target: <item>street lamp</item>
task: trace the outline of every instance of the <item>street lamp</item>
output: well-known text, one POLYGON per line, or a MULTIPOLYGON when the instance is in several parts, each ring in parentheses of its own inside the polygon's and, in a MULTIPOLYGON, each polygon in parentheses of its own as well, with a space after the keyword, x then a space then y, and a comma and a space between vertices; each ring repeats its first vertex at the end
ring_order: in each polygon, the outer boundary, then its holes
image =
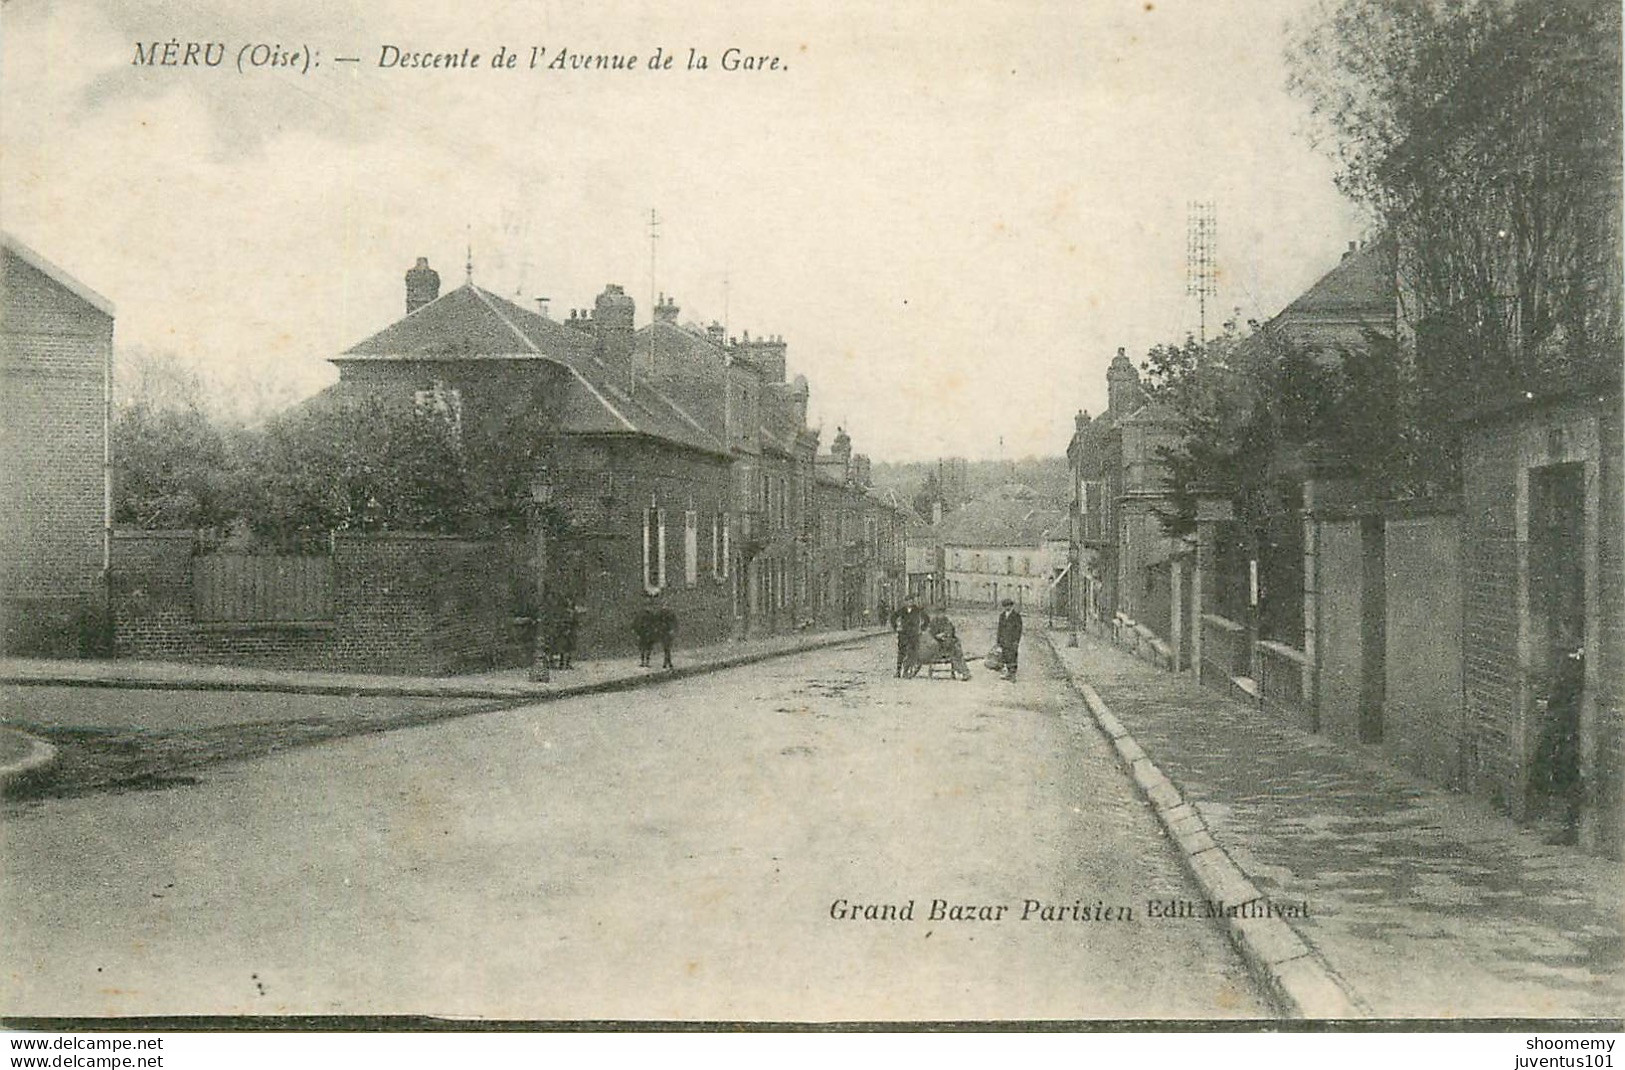
POLYGON ((550 682, 551 655, 547 641, 547 594, 548 556, 546 512, 552 501, 553 487, 549 469, 543 465, 538 471, 531 484, 531 511, 536 542, 535 565, 536 598, 535 602, 533 660, 529 678, 534 682, 550 682))

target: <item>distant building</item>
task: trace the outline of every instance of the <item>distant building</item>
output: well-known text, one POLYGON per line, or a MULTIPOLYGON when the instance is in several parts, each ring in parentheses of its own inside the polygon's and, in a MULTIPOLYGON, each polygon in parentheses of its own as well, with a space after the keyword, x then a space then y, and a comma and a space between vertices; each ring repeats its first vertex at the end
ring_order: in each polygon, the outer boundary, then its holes
POLYGON ((1079 623, 1114 627, 1121 621, 1134 628, 1140 615, 1158 616, 1157 605, 1166 601, 1166 591, 1157 588, 1156 579, 1168 582, 1171 560, 1186 549, 1163 532, 1158 512, 1166 507, 1165 471, 1158 450, 1178 444, 1178 431, 1171 414, 1161 406, 1149 405, 1135 367, 1120 347, 1108 370, 1108 409, 1094 418, 1079 412, 1067 453, 1073 488, 1071 508, 1071 592, 1079 623))
POLYGON ((1066 513, 1024 485, 1012 484, 966 503, 943 519, 934 536, 940 544, 943 568, 943 594, 950 604, 994 607, 1007 597, 1026 611, 1046 610, 1057 579, 1064 573, 1067 564, 1066 513))
POLYGON ((106 632, 106 583, 111 539, 109 415, 115 312, 110 302, 8 234, 3 239, 3 274, 0 278, 0 392, 4 415, 0 420, 0 502, 0 583, 6 652, 68 655, 102 650, 106 632))

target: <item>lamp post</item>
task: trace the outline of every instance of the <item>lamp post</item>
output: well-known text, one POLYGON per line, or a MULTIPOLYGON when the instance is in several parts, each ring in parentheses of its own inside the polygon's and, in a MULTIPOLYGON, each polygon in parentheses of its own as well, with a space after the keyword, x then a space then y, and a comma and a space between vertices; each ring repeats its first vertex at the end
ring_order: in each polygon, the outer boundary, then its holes
POLYGON ((536 544, 535 559, 536 601, 535 606, 533 661, 529 678, 534 682, 550 682, 551 655, 547 641, 548 583, 547 510, 551 503, 553 490, 549 468, 543 466, 531 483, 531 502, 536 544))

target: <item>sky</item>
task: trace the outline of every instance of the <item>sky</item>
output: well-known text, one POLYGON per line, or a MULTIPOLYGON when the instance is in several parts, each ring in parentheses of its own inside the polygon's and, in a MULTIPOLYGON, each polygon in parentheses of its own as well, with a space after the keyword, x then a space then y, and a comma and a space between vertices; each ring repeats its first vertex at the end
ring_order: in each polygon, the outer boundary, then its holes
POLYGON ((471 249, 474 282, 525 304, 546 295, 556 319, 590 305, 607 282, 624 285, 646 323, 653 292, 671 294, 686 320, 786 338, 790 369, 811 381, 811 419, 829 440, 839 425, 876 461, 1055 455, 1065 450, 1075 410, 1105 408, 1105 369, 1120 345, 1132 356, 1196 330, 1196 302, 1186 295, 1187 212, 1193 200, 1215 204, 1218 287, 1208 319, 1269 317, 1335 265, 1346 242, 1369 235, 1365 218, 1333 189, 1331 162, 1309 142, 1307 105, 1285 91, 1287 24, 1312 15, 1310 0, 1065 0, 897 0, 880 6, 798 0, 773 5, 553 0, 493 5, 186 4, 155 0, 5 0, 0 19, 0 226, 116 304, 118 346, 170 353, 229 389, 303 396, 337 378, 328 359, 401 315, 404 271, 425 255, 448 288, 462 282, 471 249), (222 44, 219 67, 142 65, 136 50, 172 41, 222 44), (434 70, 379 66, 387 45, 406 52, 478 52, 479 67, 434 70), (635 70, 548 70, 559 51, 637 56, 635 70), (722 70, 728 48, 779 59, 778 70, 722 70), (252 65, 254 44, 301 57, 294 68, 252 65), (489 66, 499 46, 521 56, 514 70, 489 66), (666 70, 647 69, 656 48, 676 61, 666 70), (707 70, 687 70, 690 48, 709 59, 707 70))

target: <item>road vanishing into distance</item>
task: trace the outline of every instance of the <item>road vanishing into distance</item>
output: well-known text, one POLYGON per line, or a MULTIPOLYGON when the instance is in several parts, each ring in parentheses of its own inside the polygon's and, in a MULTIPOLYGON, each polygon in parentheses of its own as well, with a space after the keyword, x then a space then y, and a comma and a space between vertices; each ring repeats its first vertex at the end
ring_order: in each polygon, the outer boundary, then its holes
MULTIPOLYGON (((1261 1017, 1271 1013, 1214 921, 1148 917, 1147 900, 1200 897, 1041 640, 1027 643, 1022 679, 1007 683, 976 664, 972 681, 894 679, 890 637, 622 692, 484 713, 213 764, 172 786, 5 804, 0 1012, 10 1016, 237 1015, 438 1015, 535 1020, 827 1021, 1261 1017)), ((986 649, 986 629, 964 627, 968 651, 986 649)), ((222 696, 187 691, 175 703, 210 703, 222 696)))

